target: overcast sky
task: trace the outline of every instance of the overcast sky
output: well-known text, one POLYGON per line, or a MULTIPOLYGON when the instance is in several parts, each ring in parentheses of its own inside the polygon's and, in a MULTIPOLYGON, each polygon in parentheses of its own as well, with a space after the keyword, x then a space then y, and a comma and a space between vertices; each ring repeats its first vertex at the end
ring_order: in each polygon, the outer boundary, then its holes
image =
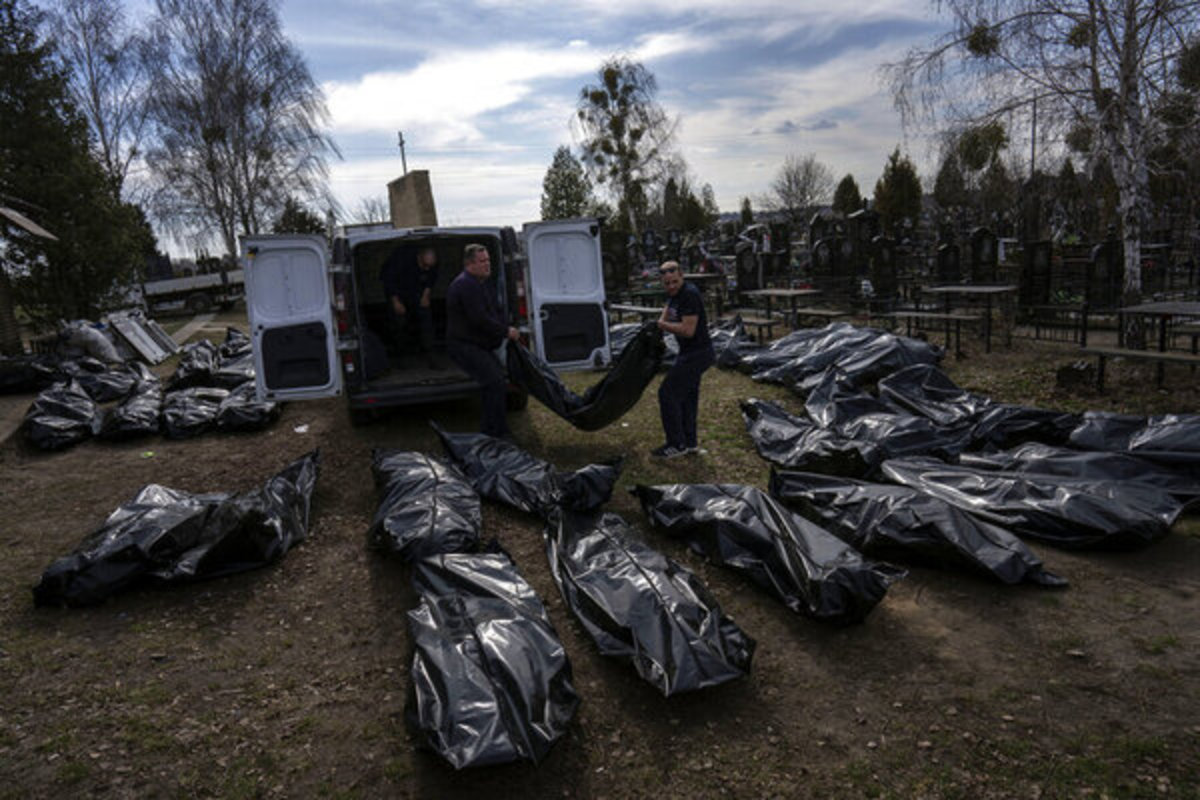
POLYGON ((353 209, 364 196, 385 197, 387 182, 402 173, 396 131, 404 131, 409 169, 429 169, 441 224, 517 224, 538 218, 541 183, 556 146, 576 144, 570 124, 580 87, 593 81, 601 61, 618 51, 643 62, 657 77, 661 105, 679 118, 678 143, 695 179, 712 184, 722 210, 736 210, 742 196, 761 197, 786 155, 814 153, 839 177, 851 172, 865 195, 871 192, 890 150, 898 144, 912 155, 925 177, 930 156, 924 139, 905 139, 897 113, 879 78, 879 66, 946 28, 923 0, 530 0, 482 0, 455 2, 372 0, 283 0, 282 14, 287 34, 306 57, 315 79, 323 86, 343 160, 331 165, 331 190, 346 209, 353 209))

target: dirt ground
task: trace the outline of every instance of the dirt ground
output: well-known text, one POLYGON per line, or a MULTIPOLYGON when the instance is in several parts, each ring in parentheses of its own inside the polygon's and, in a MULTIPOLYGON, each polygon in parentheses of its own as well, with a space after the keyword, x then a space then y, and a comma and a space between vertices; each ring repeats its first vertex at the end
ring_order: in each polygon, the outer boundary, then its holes
MULTIPOLYGON (((365 549, 365 535, 377 503, 369 471, 371 448, 382 445, 440 452, 427 419, 453 430, 472 430, 479 410, 472 402, 408 409, 364 427, 352 427, 341 400, 293 403, 268 432, 174 441, 156 438, 124 444, 87 443, 58 455, 35 452, 14 435, 0 445, 4 519, 0 540, 0 797, 736 797, 1057 798, 1200 797, 1200 519, 1188 516, 1165 540, 1134 554, 1069 553, 1031 544, 1051 569, 1072 581, 1067 590, 1007 587, 968 575, 913 567, 862 625, 838 629, 798 616, 744 581, 650 530, 625 488, 639 482, 742 482, 765 486, 768 468, 753 451, 737 411, 737 400, 757 395, 798 407, 792 394, 716 369, 705 377, 700 425, 707 455, 663 464, 646 456, 659 439, 654 385, 626 420, 596 434, 576 431, 535 404, 512 419, 517 438, 527 449, 564 467, 625 455, 626 469, 611 506, 644 531, 647 541, 697 572, 758 646, 749 678, 701 693, 663 699, 625 664, 603 658, 566 610, 552 582, 535 519, 485 503, 484 532, 498 537, 544 602, 570 656, 582 705, 569 733, 544 762, 455 773, 434 756, 415 749, 403 726, 408 650, 405 612, 416 603, 405 568, 365 549), (322 451, 310 537, 277 565, 256 572, 175 588, 132 592, 93 609, 34 609, 30 589, 42 572, 148 481, 193 491, 249 489, 314 446, 322 451)), ((1197 379, 1182 368, 1169 371, 1166 392, 1153 389, 1152 370, 1115 366, 1105 397, 1056 393, 1053 372, 1072 361, 1068 345, 1020 341, 987 357, 971 342, 965 358, 945 362, 953 378, 998 399, 1061 408, 1197 412, 1197 379)), ((220 319, 200 334, 218 338, 220 319)))

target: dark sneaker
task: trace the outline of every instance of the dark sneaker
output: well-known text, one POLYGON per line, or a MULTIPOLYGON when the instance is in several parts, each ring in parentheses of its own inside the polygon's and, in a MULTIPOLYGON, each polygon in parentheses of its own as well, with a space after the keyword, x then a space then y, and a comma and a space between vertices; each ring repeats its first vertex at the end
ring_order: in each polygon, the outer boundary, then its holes
POLYGON ((687 451, 669 444, 665 444, 650 451, 650 455, 656 458, 671 459, 685 455, 687 451))

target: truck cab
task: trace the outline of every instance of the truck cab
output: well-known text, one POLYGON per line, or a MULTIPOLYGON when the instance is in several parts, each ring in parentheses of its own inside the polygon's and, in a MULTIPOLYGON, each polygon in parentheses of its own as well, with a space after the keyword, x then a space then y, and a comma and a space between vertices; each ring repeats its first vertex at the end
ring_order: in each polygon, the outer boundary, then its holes
MULTIPOLYGON (((526 224, 519 239, 511 227, 436 227, 395 229, 385 225, 344 229, 329 246, 324 237, 308 235, 248 236, 240 244, 259 398, 281 401, 344 395, 356 421, 381 408, 438 402, 476 395, 480 387, 446 356, 446 292, 451 281, 461 272, 465 245, 478 242, 489 250, 493 271, 487 282, 505 319, 524 333, 531 348, 557 370, 603 367, 611 360, 600 249, 600 220, 579 219, 526 224), (434 249, 437 265, 430 296, 434 335, 431 354, 418 352, 412 337, 397 330, 382 272, 389 261, 412 259, 424 248, 434 249)), ((524 393, 512 386, 509 405, 524 406, 524 393)))

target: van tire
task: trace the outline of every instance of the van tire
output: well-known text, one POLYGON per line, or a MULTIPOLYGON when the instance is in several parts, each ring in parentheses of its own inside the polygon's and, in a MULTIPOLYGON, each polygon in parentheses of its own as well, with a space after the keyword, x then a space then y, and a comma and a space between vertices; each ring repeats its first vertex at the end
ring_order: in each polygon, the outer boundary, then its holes
POLYGON ((507 392, 506 397, 506 409, 509 411, 521 411, 527 408, 529 395, 527 391, 523 390, 510 388, 507 392))

